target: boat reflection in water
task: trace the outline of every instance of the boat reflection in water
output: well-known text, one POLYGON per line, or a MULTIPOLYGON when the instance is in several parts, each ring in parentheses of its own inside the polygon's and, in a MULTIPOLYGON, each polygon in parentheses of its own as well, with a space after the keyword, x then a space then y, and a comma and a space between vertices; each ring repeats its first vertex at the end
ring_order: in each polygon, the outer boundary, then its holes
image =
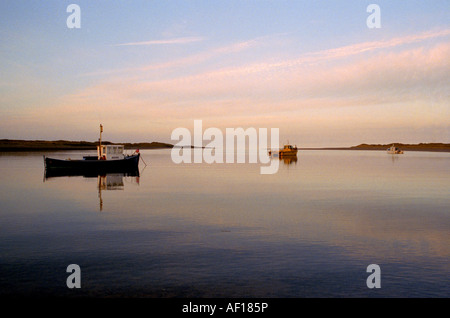
POLYGON ((289 165, 294 163, 295 165, 297 162, 297 156, 286 157, 282 156, 278 158, 283 161, 284 164, 289 165))
POLYGON ((117 190, 124 190, 124 178, 131 183, 139 185, 140 179, 140 173, 138 169, 133 169, 128 171, 118 172, 96 173, 84 173, 75 171, 72 169, 62 169, 52 170, 46 169, 44 176, 44 181, 55 178, 72 177, 97 178, 97 184, 99 203, 99 210, 102 211, 103 207, 102 191, 117 190))
POLYGON ((273 155, 271 158, 275 160, 281 160, 279 161, 286 165, 297 164, 297 156, 281 156, 273 155))

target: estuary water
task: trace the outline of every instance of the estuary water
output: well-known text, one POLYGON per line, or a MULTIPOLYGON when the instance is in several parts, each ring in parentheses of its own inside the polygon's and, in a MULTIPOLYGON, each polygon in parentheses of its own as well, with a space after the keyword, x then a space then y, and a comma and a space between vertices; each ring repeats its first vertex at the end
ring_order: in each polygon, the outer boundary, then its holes
POLYGON ((90 297, 259 297, 282 298, 325 297, 450 297, 450 153, 408 152, 402 155, 390 155, 383 151, 333 151, 317 150, 299 151, 297 161, 281 161, 278 172, 271 175, 260 174, 260 165, 247 163, 236 164, 176 164, 171 161, 170 150, 143 150, 139 175, 71 176, 48 177, 44 173, 43 154, 60 158, 76 158, 90 152, 6 153, 0 154, 0 295, 90 297), (69 289, 66 284, 68 264, 78 264, 81 271, 81 288, 69 289), (367 279, 371 274, 366 269, 372 263, 380 266, 380 288, 368 288, 367 279))

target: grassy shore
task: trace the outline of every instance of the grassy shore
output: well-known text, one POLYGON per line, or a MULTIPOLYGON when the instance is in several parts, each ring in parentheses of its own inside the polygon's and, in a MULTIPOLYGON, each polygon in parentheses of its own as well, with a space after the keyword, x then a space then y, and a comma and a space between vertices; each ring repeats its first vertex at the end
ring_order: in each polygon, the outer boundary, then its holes
POLYGON ((394 145, 398 148, 405 151, 423 151, 446 152, 450 152, 450 144, 438 143, 427 143, 411 144, 393 143, 388 144, 362 144, 357 146, 351 147, 351 149, 360 150, 385 150, 394 145))
MULTIPOLYGON (((78 141, 56 140, 58 141, 31 140, 18 140, 0 139, 0 152, 23 151, 47 151, 70 150, 96 150, 99 142, 78 141)), ((140 143, 119 143, 124 145, 126 149, 158 149, 171 148, 174 146, 166 143, 154 142, 142 142, 140 143)), ((108 141, 103 141, 102 144, 107 145, 113 143, 108 141)))
POLYGON ((398 148, 404 151, 420 151, 443 152, 450 152, 450 144, 440 143, 424 143, 414 144, 392 143, 387 144, 361 144, 356 146, 348 147, 323 148, 299 148, 306 150, 310 149, 311 150, 353 150, 376 150, 381 151, 379 150, 385 151, 394 144, 398 148))

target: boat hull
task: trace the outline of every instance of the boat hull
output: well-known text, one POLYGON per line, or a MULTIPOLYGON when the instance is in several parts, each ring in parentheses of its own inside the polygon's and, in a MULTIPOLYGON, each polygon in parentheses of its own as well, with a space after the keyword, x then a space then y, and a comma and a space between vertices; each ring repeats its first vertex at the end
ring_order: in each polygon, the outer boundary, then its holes
POLYGON ((74 172, 98 173, 115 172, 120 172, 133 171, 137 169, 139 164, 140 154, 138 154, 125 157, 124 159, 112 160, 74 160, 66 159, 66 160, 44 157, 45 169, 48 170, 62 170, 74 172))
POLYGON ((296 157, 297 155, 297 150, 293 151, 284 151, 280 152, 279 156, 282 157, 296 157))
POLYGON ((403 151, 389 151, 386 153, 391 154, 403 154, 403 151))
POLYGON ((287 157, 296 157, 298 151, 296 150, 286 151, 280 150, 282 151, 269 151, 269 156, 287 157))

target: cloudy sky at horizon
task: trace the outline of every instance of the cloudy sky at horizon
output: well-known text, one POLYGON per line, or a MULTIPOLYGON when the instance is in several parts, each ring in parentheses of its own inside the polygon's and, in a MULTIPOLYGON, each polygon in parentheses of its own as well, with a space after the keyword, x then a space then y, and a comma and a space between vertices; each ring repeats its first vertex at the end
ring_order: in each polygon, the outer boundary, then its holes
POLYGON ((19 139, 42 139, 97 140, 99 123, 104 125, 104 139, 119 142, 159 141, 170 142, 171 131, 180 126, 193 130, 194 119, 203 119, 203 128, 280 128, 280 143, 288 140, 303 147, 348 146, 362 143, 417 142, 450 142, 450 4, 449 0, 423 1, 302 1, 298 0, 160 1, 8 1, 0 3, 0 66, 0 138, 19 139), (373 2, 381 7, 381 29, 368 29, 366 7, 373 2), (67 5, 77 3, 81 9, 81 29, 67 29, 67 5))

